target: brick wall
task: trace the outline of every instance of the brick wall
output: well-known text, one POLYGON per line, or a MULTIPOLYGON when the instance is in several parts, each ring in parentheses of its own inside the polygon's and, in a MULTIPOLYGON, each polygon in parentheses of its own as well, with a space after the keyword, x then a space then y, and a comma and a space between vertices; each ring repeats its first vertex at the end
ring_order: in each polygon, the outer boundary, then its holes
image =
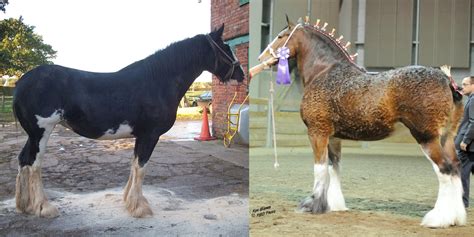
MULTIPOLYGON (((218 80, 214 75, 212 79, 212 88, 213 98, 212 107, 213 111, 212 118, 212 131, 214 136, 222 138, 224 133, 227 131, 227 113, 228 107, 233 97, 235 92, 237 92, 237 97, 234 103, 242 103, 248 93, 248 79, 247 75, 248 69, 248 42, 241 44, 235 46, 235 53, 241 64, 246 75, 245 79, 241 85, 238 85, 235 81, 225 84, 220 84, 218 80)), ((225 25, 225 29, 223 34, 224 42, 242 36, 248 35, 249 31, 249 4, 240 5, 239 0, 211 0, 211 29, 219 28, 223 22, 225 25)))

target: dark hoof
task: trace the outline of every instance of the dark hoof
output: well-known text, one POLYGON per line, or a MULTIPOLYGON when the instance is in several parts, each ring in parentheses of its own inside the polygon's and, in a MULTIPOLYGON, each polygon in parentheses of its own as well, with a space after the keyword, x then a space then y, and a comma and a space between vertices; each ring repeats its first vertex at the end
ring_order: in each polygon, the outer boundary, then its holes
POLYGON ((309 212, 315 214, 320 214, 328 212, 329 210, 328 204, 326 199, 322 197, 317 198, 316 199, 314 195, 311 195, 302 200, 298 207, 298 210, 302 212, 309 212))

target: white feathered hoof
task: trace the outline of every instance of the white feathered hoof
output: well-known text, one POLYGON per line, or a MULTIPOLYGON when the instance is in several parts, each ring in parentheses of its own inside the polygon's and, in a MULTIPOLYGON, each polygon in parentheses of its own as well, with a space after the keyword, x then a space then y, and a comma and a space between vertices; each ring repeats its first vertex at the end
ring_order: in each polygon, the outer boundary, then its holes
POLYGON ((59 213, 58 208, 46 201, 44 201, 37 209, 35 215, 40 216, 38 217, 53 218, 59 216, 59 213))
POLYGON ((440 183, 439 189, 438 196, 435 206, 431 211, 426 214, 422 221, 421 225, 426 227, 433 228, 444 228, 455 225, 461 226, 466 224, 466 211, 462 199, 462 193, 463 193, 461 181, 458 175, 453 176, 442 174, 437 172, 440 183))
POLYGON ((131 216, 137 218, 142 218, 149 217, 153 216, 153 213, 150 207, 148 202, 144 196, 132 194, 127 199, 126 203, 126 207, 131 216))
POLYGON ((297 211, 300 212, 309 212, 313 214, 321 214, 325 213, 329 211, 329 208, 327 200, 322 196, 316 199, 314 193, 313 195, 306 197, 299 205, 297 211))
POLYGON ((39 217, 49 218, 53 218, 59 216, 59 212, 57 208, 49 203, 45 194, 43 190, 43 186, 41 181, 41 177, 40 168, 38 167, 25 166, 25 167, 20 168, 16 181, 16 192, 15 190, 16 208, 17 212, 27 214, 33 214, 39 217))
POLYGON ((336 172, 331 165, 328 170, 329 170, 330 180, 328 189, 327 194, 327 200, 330 212, 331 211, 347 211, 348 209, 345 203, 345 199, 342 193, 340 182, 337 172, 336 172))
POLYGON ((460 208, 458 207, 450 209, 446 208, 435 208, 426 214, 422 221, 421 225, 425 227, 432 228, 445 228, 456 225, 458 226, 462 226, 466 224, 466 212, 463 206, 460 208))

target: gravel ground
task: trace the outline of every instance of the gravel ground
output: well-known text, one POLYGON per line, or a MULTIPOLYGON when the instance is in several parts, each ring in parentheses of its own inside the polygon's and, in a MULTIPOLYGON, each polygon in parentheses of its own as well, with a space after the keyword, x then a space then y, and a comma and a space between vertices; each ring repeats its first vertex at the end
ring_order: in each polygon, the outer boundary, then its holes
POLYGON ((10 125, 0 129, 0 236, 44 236, 48 235, 69 236, 109 235, 114 236, 130 235, 151 236, 159 235, 164 236, 248 236, 248 147, 235 145, 227 149, 223 147, 222 141, 200 142, 191 139, 200 132, 200 121, 178 121, 170 132, 164 135, 156 147, 147 167, 143 190, 154 212, 154 217, 139 219, 128 216, 122 200, 122 192, 129 175, 134 143, 134 139, 127 139, 100 141, 83 138, 60 126, 56 127, 48 144, 48 149, 42 167, 43 182, 48 196, 52 204, 58 207, 61 215, 53 219, 46 219, 16 213, 14 203, 14 189, 17 172, 17 156, 26 139, 20 128, 10 125))

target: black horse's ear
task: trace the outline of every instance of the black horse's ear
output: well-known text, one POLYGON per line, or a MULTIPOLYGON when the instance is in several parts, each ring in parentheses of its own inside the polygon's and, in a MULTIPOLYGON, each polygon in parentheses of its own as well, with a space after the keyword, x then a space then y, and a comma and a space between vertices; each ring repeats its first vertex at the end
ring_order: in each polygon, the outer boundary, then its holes
POLYGON ((214 40, 221 39, 222 37, 222 36, 224 29, 224 23, 222 23, 222 24, 219 29, 218 29, 211 33, 213 34, 210 36, 212 36, 214 40))

